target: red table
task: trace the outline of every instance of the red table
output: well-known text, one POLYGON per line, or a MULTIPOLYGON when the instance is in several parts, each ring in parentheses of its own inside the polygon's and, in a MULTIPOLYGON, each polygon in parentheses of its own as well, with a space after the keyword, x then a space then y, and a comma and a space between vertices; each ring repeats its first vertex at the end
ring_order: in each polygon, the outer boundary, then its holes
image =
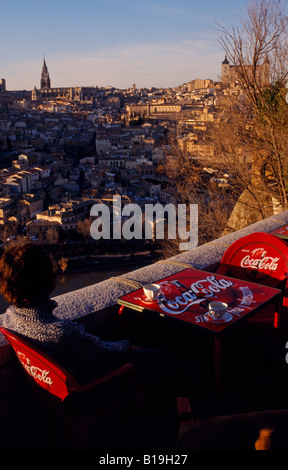
POLYGON ((279 299, 282 293, 280 290, 262 285, 221 275, 193 269, 186 269, 180 272, 154 282, 161 286, 161 295, 156 301, 147 301, 142 288, 136 290, 119 298, 118 303, 121 307, 120 311, 125 307, 142 312, 146 310, 162 316, 168 316, 189 324, 193 327, 202 329, 212 334, 214 339, 215 355, 215 397, 218 409, 219 405, 220 370, 221 362, 221 340, 222 334, 237 326, 241 322, 246 320, 268 306, 276 313, 280 307, 279 299), (210 321, 207 315, 209 303, 216 300, 228 303, 227 318, 224 322, 217 323, 210 321))
POLYGON ((285 225, 271 232, 273 234, 280 237, 281 239, 281 237, 285 238, 283 239, 288 238, 288 225, 285 225))

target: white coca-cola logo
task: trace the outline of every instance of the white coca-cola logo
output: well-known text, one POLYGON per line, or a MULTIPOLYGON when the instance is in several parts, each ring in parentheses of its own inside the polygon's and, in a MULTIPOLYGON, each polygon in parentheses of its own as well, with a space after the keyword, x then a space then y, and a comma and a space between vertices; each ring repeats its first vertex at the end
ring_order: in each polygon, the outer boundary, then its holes
POLYGON ((281 259, 276 257, 266 256, 267 252, 260 248, 252 251, 251 255, 247 255, 243 257, 240 263, 240 267, 248 268, 257 269, 265 271, 276 271, 278 267, 278 261, 281 259), (262 257, 257 257, 259 255, 262 257))
MULTIPOLYGON (((159 299, 159 305, 162 311, 166 313, 175 314, 179 314, 184 313, 187 309, 193 305, 203 302, 206 298, 210 298, 224 290, 231 288, 234 284, 233 281, 226 279, 216 279, 215 275, 210 275, 205 278, 197 281, 191 284, 190 289, 188 286, 186 291, 182 292, 181 291, 181 295, 176 295, 175 299, 173 300, 163 297, 159 299)), ((177 286, 177 281, 172 281, 170 282, 177 286)))
POLYGON ((29 358, 22 353, 18 353, 18 358, 19 356, 20 361, 24 368, 31 376, 39 381, 49 385, 53 384, 51 377, 49 377, 49 371, 40 369, 40 368, 31 365, 29 358))

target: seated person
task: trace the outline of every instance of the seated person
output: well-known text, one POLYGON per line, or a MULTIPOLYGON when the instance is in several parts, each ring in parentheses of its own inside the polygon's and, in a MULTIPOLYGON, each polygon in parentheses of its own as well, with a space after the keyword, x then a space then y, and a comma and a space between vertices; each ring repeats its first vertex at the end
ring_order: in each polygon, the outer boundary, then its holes
POLYGON ((38 245, 29 243, 9 247, 3 254, 0 260, 0 291, 7 302, 12 305, 0 317, 0 325, 32 342, 40 349, 58 362, 77 379, 81 381, 86 378, 89 370, 89 377, 98 375, 110 369, 115 368, 127 361, 127 357, 130 350, 130 342, 126 340, 112 341, 101 341, 97 336, 87 333, 82 325, 67 319, 62 320, 52 313, 58 304, 49 297, 55 285, 55 275, 52 262, 48 254, 38 245))
POLYGON ((191 367, 190 360, 188 368, 181 357, 180 360, 164 348, 134 347, 127 339, 120 339, 116 341, 102 340, 97 336, 86 331, 82 325, 69 319, 61 319, 53 312, 57 305, 55 301, 49 297, 54 288, 55 282, 55 275, 52 262, 48 254, 38 245, 31 243, 27 243, 13 246, 5 250, 0 260, 0 292, 10 305, 6 311, 0 317, 0 325, 9 330, 25 338, 60 364, 81 383, 96 377, 127 362, 133 364, 136 376, 144 394, 145 400, 148 406, 151 422, 159 418, 164 428, 160 434, 166 446, 169 440, 174 440, 177 429, 177 419, 176 398, 182 390, 182 381, 191 375, 191 367))

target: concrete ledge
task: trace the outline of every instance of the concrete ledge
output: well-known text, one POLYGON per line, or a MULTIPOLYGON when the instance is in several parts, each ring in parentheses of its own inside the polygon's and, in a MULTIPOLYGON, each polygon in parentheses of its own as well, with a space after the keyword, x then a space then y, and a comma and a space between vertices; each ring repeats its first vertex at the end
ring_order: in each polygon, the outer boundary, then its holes
POLYGON ((288 224, 288 210, 251 225, 249 227, 222 237, 211 242, 198 247, 193 250, 184 252, 172 258, 157 262, 147 267, 130 272, 117 278, 110 278, 105 281, 53 298, 59 303, 55 313, 59 318, 80 319, 87 316, 93 318, 93 324, 101 323, 109 320, 115 313, 115 307, 119 297, 147 283, 154 282, 162 278, 180 271, 185 267, 189 266, 208 271, 212 271, 219 262, 227 248, 236 240, 251 233, 260 232, 270 233, 274 230, 288 224))

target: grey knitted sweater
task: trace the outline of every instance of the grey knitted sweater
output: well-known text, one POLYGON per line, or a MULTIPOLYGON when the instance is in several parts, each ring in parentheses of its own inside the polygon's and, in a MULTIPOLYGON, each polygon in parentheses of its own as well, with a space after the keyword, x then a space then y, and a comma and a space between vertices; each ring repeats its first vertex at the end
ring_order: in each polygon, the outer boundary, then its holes
POLYGON ((70 320, 60 320, 53 314, 53 310, 57 307, 57 303, 52 300, 48 300, 38 307, 32 308, 18 308, 14 306, 10 306, 4 314, 0 315, 0 324, 7 329, 26 338, 27 340, 32 342, 40 349, 58 362, 77 379, 82 380, 88 377, 94 376, 125 362, 127 354, 130 349, 130 343, 126 340, 112 342, 102 341, 97 337, 86 332, 83 326, 70 320))

